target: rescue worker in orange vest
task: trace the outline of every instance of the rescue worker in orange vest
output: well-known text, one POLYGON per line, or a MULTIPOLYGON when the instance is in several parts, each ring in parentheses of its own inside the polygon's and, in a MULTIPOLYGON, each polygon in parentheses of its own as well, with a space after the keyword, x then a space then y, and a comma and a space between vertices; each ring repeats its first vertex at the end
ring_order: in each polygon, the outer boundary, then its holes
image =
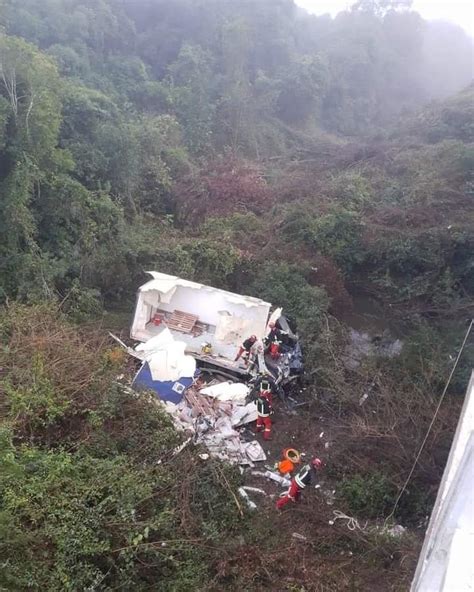
POLYGON ((258 388, 256 401, 257 413, 256 430, 260 432, 263 428, 263 438, 269 441, 272 427, 271 414, 273 413, 272 398, 272 391, 270 383, 263 378, 260 383, 258 388))
POLYGON ((246 364, 248 363, 248 359, 253 345, 254 345, 257 340, 257 335, 251 335, 248 339, 244 340, 244 341, 240 347, 236 357, 234 361, 237 362, 240 358, 242 356, 246 364))
POLYGON ((280 510, 289 502, 296 502, 299 498, 302 490, 307 486, 317 479, 316 471, 321 470, 323 466, 322 461, 318 458, 313 458, 310 464, 305 465, 297 474, 294 478, 292 478, 290 486, 286 494, 285 494, 276 502, 276 508, 280 510))

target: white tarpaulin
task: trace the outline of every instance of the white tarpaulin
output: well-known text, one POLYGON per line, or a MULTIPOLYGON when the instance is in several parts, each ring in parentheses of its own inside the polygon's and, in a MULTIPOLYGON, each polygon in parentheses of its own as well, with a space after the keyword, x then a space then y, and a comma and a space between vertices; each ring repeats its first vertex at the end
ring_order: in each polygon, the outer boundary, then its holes
POLYGON ((216 398, 221 401, 231 401, 238 405, 245 405, 245 400, 249 393, 250 389, 246 384, 242 383, 225 382, 221 382, 200 390, 202 394, 216 398))
POLYGON ((136 352, 143 352, 147 354, 163 349, 166 345, 175 342, 174 338, 172 334, 168 328, 164 328, 159 334, 153 337, 146 342, 138 344, 135 349, 136 352))
POLYGON ((181 342, 176 342, 166 345, 163 349, 152 353, 148 361, 152 378, 157 381, 175 381, 183 377, 193 377, 196 369, 196 362, 193 357, 185 354, 185 344, 181 342))
POLYGON ((184 342, 176 341, 170 331, 166 328, 161 333, 144 343, 139 344, 135 349, 140 358, 147 361, 149 365, 152 378, 157 381, 174 381, 184 377, 193 377, 196 370, 196 361, 192 356, 185 354, 186 345, 184 342))
POLYGON ((248 405, 235 407, 232 414, 232 425, 236 427, 249 423, 257 419, 257 410, 254 401, 247 404, 248 405))

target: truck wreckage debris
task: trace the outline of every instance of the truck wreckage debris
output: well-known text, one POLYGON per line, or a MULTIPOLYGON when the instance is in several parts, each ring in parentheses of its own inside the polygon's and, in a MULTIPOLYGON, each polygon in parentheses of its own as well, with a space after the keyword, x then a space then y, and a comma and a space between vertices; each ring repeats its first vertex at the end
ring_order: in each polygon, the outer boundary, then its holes
MULTIPOLYGON (((278 307, 271 313, 272 305, 259 299, 232 293, 157 272, 148 272, 153 278, 139 288, 130 337, 139 343, 133 349, 112 335, 141 365, 132 382, 133 390, 153 391, 177 428, 185 433, 188 441, 206 446, 208 454, 200 454, 202 461, 211 456, 233 464, 250 467, 267 459, 265 452, 252 430, 244 426, 255 421, 262 411, 254 399, 264 396, 272 410, 272 397, 275 393, 288 409, 293 403, 289 393, 303 373, 302 353, 296 329, 278 307)), ((289 486, 290 480, 268 470, 260 474, 282 486, 289 486)), ((240 488, 239 493, 253 510, 255 505, 248 497, 248 491, 266 493, 258 489, 240 488)))

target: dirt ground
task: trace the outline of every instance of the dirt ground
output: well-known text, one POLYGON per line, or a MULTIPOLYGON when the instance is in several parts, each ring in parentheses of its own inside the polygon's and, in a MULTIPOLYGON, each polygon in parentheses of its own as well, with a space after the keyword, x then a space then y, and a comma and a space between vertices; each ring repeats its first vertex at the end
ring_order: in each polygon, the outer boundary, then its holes
MULTIPOLYGON (((253 544, 239 545, 232 560, 225 561, 219 568, 222 575, 221 584, 228 583, 227 589, 232 589, 232 575, 237 568, 242 578, 242 569, 248 572, 244 578, 249 584, 248 590, 285 590, 303 592, 361 591, 388 592, 409 590, 422 540, 422 533, 407 531, 400 539, 384 536, 380 533, 382 522, 358 520, 360 528, 349 529, 347 520, 334 520, 334 510, 346 511, 337 497, 338 484, 329 478, 331 459, 335 456, 344 436, 334 421, 322 414, 316 402, 309 402, 309 393, 298 401, 306 403, 295 408, 294 413, 289 413, 277 402, 271 442, 264 442, 260 433, 255 436, 263 445, 268 458, 264 464, 270 467, 281 458, 282 450, 290 446, 305 454, 304 459, 309 461, 314 455, 319 457, 326 463, 326 470, 321 471, 318 490, 313 485, 304 489, 299 503, 290 503, 281 511, 276 510, 275 503, 284 488, 262 477, 252 475, 250 470, 246 470, 244 477, 245 484, 263 489, 268 494, 248 493, 259 508, 253 513, 249 527, 249 539, 253 544)), ((253 470, 264 470, 260 466, 253 470)))

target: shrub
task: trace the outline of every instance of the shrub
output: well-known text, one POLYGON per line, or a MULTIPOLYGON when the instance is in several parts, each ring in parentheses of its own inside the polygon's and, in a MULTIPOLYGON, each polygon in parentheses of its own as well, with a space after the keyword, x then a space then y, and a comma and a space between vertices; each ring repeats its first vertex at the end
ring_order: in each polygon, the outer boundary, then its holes
POLYGON ((242 521, 229 489, 237 486, 240 476, 235 469, 210 460, 204 466, 190 445, 178 454, 174 450, 182 441, 169 416, 157 406, 155 397, 145 394, 138 395, 114 382, 120 357, 90 330, 82 331, 72 325, 51 305, 31 307, 15 306, 0 312, 1 366, 5 376, 0 393, 6 398, 8 415, 0 432, 0 553, 0 588, 11 590, 47 590, 53 592, 124 589, 147 590, 158 588, 164 592, 181 592, 204 588, 211 579, 211 549, 218 547, 223 538, 240 532, 242 521))
POLYGON ((396 491, 394 487, 382 473, 375 472, 367 476, 356 475, 353 477, 344 479, 339 488, 339 494, 347 503, 351 512, 357 515, 361 515, 370 518, 375 518, 383 516, 391 507, 395 500, 396 491))
POLYGON ((362 241, 362 231, 363 227, 358 213, 342 206, 334 205, 322 213, 312 213, 300 208, 291 209, 287 214, 282 224, 282 233, 286 239, 299 242, 312 247, 317 252, 334 260, 343 271, 350 272, 354 266, 362 263, 366 256, 365 250, 362 241))
POLYGON ((285 313, 299 320, 308 319, 314 320, 327 310, 328 304, 328 299, 324 290, 318 287, 309 285, 302 272, 297 266, 284 263, 264 263, 259 267, 255 276, 248 287, 249 293, 282 307, 285 313))

